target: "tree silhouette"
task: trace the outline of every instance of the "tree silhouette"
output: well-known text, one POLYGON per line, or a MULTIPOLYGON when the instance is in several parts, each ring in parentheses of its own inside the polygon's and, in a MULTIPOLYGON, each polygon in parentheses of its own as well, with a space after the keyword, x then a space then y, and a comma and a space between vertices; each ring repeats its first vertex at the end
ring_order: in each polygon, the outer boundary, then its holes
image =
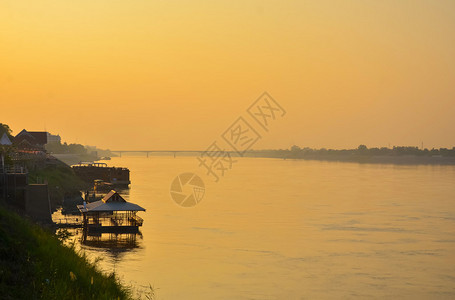
POLYGON ((6 133, 9 139, 12 140, 13 136, 12 135, 12 131, 8 125, 6 124, 0 123, 0 139, 2 135, 3 136, 4 133, 6 133))

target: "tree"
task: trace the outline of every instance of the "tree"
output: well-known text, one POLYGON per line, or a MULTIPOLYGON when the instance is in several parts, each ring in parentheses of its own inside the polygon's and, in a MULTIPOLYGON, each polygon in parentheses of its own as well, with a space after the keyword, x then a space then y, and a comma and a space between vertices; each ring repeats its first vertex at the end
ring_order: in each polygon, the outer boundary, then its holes
POLYGON ((368 151, 368 149, 366 145, 361 144, 361 145, 358 146, 357 151, 358 154, 366 154, 368 151))
POLYGON ((8 125, 6 124, 0 123, 0 139, 2 135, 3 136, 4 133, 6 133, 9 139, 12 140, 13 136, 12 135, 12 131, 8 125))
POLYGON ((364 151, 368 149, 366 145, 361 144, 361 145, 358 146, 357 150, 362 151, 364 151))
POLYGON ((67 144, 65 141, 63 144, 59 143, 50 143, 45 146, 46 150, 51 153, 56 154, 63 154, 67 153, 76 154, 87 154, 87 150, 83 145, 79 144, 67 144))
POLYGON ((301 148, 299 146, 295 145, 293 145, 290 150, 292 151, 290 152, 300 152, 301 150, 301 148))

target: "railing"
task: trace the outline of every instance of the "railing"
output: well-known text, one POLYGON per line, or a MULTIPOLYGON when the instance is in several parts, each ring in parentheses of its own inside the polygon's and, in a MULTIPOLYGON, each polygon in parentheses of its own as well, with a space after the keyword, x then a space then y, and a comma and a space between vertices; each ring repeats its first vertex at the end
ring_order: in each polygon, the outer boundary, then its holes
POLYGON ((11 159, 14 161, 33 160, 45 160, 50 157, 49 155, 42 151, 28 151, 22 150, 10 154, 11 159))
POLYGON ((136 215, 136 216, 131 217, 130 220, 133 224, 133 221, 136 225, 137 226, 142 226, 143 222, 143 219, 140 217, 136 215))
POLYGON ((111 225, 116 226, 122 226, 123 224, 123 220, 125 219, 121 218, 115 218, 113 217, 109 220, 111 221, 111 225))
POLYGON ((0 165, 0 174, 8 173, 11 174, 24 174, 28 173, 27 168, 26 168, 22 166, 17 166, 13 165, 15 166, 5 166, 3 169, 0 165))
POLYGON ((53 220, 55 225, 56 225, 59 227, 81 227, 82 225, 82 219, 80 222, 78 218, 77 220, 71 219, 55 219, 57 220, 53 220))
POLYGON ((93 218, 89 217, 87 220, 87 225, 92 226, 102 226, 100 227, 107 226, 121 227, 126 226, 142 226, 143 222, 143 219, 137 216, 115 216, 109 215, 111 216, 101 216, 97 218, 93 218))

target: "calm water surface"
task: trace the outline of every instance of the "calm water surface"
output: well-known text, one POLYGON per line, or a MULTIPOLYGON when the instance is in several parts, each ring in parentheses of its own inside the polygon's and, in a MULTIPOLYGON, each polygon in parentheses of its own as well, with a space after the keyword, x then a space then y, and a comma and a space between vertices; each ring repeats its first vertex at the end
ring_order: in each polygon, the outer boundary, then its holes
POLYGON ((195 157, 123 157, 107 162, 111 165, 128 167, 131 171, 131 189, 124 194, 126 199, 147 208, 147 212, 140 214, 145 219, 141 237, 137 239, 137 248, 127 250, 91 247, 79 244, 91 258, 103 257, 100 266, 103 270, 117 273, 125 283, 141 287, 154 285, 158 299, 339 299, 362 298, 455 299, 455 166, 403 166, 250 158, 239 159, 218 183, 205 176, 195 157), (182 208, 172 201, 169 194, 170 183, 177 174, 188 171, 199 172, 206 185, 206 193, 202 202, 194 208, 182 208))

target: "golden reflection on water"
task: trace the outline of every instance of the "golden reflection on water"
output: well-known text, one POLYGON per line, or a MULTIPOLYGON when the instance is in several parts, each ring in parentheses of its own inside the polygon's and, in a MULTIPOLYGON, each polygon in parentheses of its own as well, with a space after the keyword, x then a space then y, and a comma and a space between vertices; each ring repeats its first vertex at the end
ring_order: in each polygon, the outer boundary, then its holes
POLYGON ((141 238, 137 238, 137 246, 118 253, 111 249, 82 246, 90 257, 105 257, 99 264, 106 271, 115 271, 125 282, 140 286, 151 284, 156 288, 157 299, 328 299, 377 297, 382 298, 455 298, 455 166, 403 166, 250 158, 240 159, 219 183, 212 182, 197 165, 195 157, 123 157, 111 159, 110 165, 129 167, 131 171, 131 189, 124 194, 126 199, 146 208, 141 238), (195 207, 184 209, 171 200, 169 193, 170 184, 177 174, 196 171, 206 183, 205 198, 195 207))

